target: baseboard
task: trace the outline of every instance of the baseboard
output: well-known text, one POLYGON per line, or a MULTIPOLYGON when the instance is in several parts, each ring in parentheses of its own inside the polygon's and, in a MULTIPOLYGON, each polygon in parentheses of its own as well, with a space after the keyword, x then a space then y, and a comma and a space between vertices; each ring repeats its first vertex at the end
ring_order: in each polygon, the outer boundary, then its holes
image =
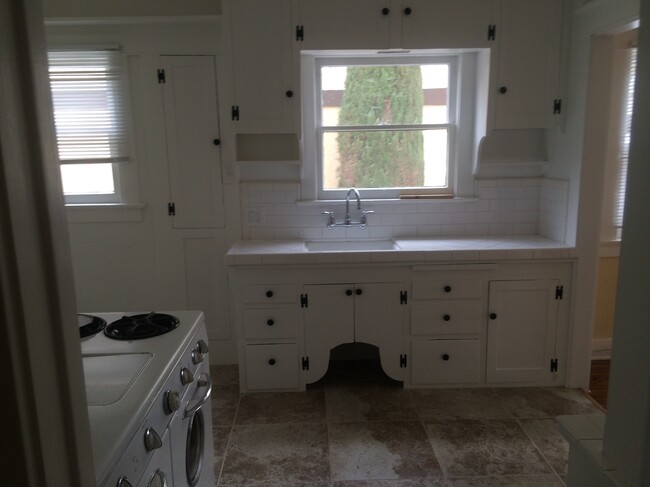
POLYGON ((592 339, 592 349, 591 356, 592 360, 611 359, 612 338, 601 338, 599 339, 592 339))

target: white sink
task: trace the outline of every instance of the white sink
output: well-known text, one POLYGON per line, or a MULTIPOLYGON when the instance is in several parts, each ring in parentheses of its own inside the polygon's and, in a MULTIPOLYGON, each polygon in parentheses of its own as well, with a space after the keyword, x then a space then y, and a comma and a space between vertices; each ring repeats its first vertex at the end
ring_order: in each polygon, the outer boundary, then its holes
POLYGON ((392 250, 400 249, 393 239, 383 239, 381 240, 314 240, 305 242, 305 247, 307 251, 314 252, 338 252, 361 251, 392 250))

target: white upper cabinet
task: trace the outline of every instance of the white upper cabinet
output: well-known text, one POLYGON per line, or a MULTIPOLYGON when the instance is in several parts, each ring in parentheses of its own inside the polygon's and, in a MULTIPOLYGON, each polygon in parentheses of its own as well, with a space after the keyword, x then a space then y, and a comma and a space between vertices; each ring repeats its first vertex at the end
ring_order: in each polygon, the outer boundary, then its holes
POLYGON ((162 56, 159 74, 163 94, 167 153, 169 164, 171 199, 168 212, 173 219, 173 229, 223 228, 224 224, 221 160, 219 146, 219 127, 216 85, 215 60, 213 56, 162 56))
POLYGON ((469 48, 494 47, 493 28, 496 22, 494 18, 494 1, 487 0, 401 0, 398 14, 401 21, 401 31, 399 47, 416 49, 439 48, 469 48))
POLYGON ((300 102, 298 66, 293 54, 293 31, 291 11, 291 0, 226 0, 224 4, 224 15, 227 20, 231 48, 233 79, 233 96, 232 105, 229 111, 234 133, 296 133, 300 102))
POLYGON ((300 49, 381 49, 414 48, 479 47, 489 47, 488 30, 493 20, 493 0, 335 0, 325 2, 321 0, 295 0, 294 12, 300 49))
POLYGON ((296 38, 299 50, 352 49, 386 49, 397 46, 391 46, 391 35, 392 23, 396 13, 391 8, 391 0, 295 0, 294 7, 296 38))
POLYGON ((515 129, 548 128, 556 125, 561 111, 561 102, 559 98, 559 76, 562 27, 562 0, 501 0, 500 22, 497 26, 496 34, 499 45, 498 72, 497 83, 492 94, 495 98, 495 129, 515 129))

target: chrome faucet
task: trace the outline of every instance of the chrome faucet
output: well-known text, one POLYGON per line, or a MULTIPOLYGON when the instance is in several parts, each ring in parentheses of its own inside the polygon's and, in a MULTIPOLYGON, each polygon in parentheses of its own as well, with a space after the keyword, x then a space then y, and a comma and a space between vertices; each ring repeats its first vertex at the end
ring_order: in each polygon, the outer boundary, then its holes
POLYGON ((347 226, 351 224, 351 219, 349 207, 350 199, 350 194, 354 192, 357 202, 357 209, 361 211, 361 199, 360 194, 356 188, 350 188, 347 193, 346 198, 346 210, 344 222, 347 226))
POLYGON ((326 226, 331 229, 341 226, 346 227, 359 227, 364 230, 367 226, 367 214, 374 213, 372 210, 363 210, 361 206, 361 197, 359 191, 355 188, 350 188, 347 193, 345 203, 346 201, 344 221, 340 223, 337 223, 333 211, 322 211, 321 213, 328 216, 326 226), (352 221, 350 213, 350 198, 352 194, 357 199, 357 208, 361 213, 360 219, 357 223, 352 221))

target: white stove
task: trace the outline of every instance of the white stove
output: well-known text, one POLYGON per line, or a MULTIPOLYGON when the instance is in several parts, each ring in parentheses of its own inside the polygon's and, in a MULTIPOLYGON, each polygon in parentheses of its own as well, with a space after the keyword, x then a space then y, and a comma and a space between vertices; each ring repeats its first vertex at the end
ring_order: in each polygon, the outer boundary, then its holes
POLYGON ((102 329, 81 340, 87 398, 97 485, 103 487, 213 487, 215 483, 213 465, 212 427, 210 402, 211 382, 209 372, 208 343, 202 311, 175 311, 162 314, 178 320, 174 325, 157 336, 133 339, 120 335, 123 329, 129 331, 148 328, 128 324, 117 332, 110 326, 123 317, 146 316, 142 313, 92 313, 97 322, 105 320, 112 335, 121 339, 109 338, 102 329))

